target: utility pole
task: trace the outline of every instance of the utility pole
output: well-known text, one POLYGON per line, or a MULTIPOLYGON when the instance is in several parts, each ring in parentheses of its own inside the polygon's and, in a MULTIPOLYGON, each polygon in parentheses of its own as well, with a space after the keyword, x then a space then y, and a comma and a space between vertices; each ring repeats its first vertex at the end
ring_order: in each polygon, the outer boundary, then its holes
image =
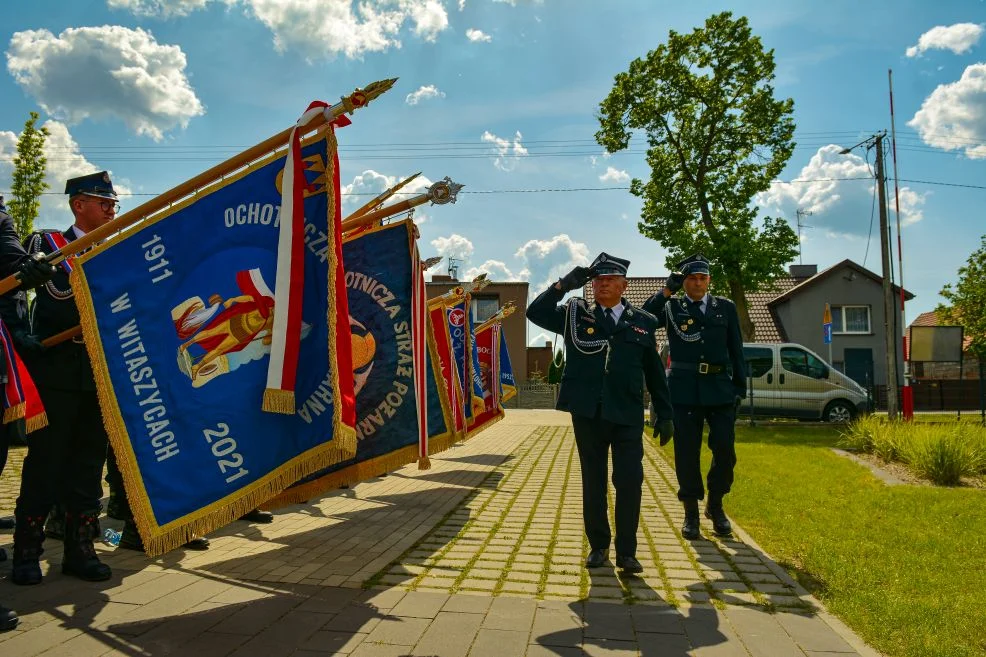
POLYGON ((898 416, 898 380, 896 352, 898 344, 896 339, 894 315, 896 309, 891 282, 890 245, 885 186, 885 174, 883 148, 883 140, 886 134, 882 133, 875 136, 876 160, 875 170, 880 216, 880 239, 882 260, 885 346, 886 350, 887 380, 886 384, 888 417, 895 420, 898 416))
POLYGON ((806 224, 802 223, 803 217, 813 215, 813 211, 797 208, 796 212, 798 231, 799 253, 799 264, 803 264, 802 259, 802 237, 801 232, 802 228, 812 228, 806 224))

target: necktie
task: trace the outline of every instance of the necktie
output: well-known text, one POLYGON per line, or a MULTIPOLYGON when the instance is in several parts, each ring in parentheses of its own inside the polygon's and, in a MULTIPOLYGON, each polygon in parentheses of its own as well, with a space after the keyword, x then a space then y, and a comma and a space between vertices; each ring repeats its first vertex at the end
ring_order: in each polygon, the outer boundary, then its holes
POLYGON ((608 327, 610 331, 614 330, 616 327, 616 323, 612 308, 605 308, 605 315, 608 327))
POLYGON ((699 315, 703 314, 702 311, 702 305, 703 299, 698 300, 689 300, 695 313, 699 315))

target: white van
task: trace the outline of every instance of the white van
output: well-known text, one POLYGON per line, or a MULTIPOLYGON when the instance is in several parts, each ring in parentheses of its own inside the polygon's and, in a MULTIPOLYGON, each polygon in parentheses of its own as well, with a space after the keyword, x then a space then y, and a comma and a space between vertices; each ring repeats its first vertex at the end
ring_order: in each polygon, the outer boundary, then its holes
POLYGON ((752 409, 754 416, 771 417, 785 417, 843 423, 871 410, 868 395, 863 387, 825 362, 822 358, 802 345, 791 343, 744 343, 744 357, 747 363, 748 384, 748 398, 742 401, 738 411, 739 416, 748 415, 752 409))

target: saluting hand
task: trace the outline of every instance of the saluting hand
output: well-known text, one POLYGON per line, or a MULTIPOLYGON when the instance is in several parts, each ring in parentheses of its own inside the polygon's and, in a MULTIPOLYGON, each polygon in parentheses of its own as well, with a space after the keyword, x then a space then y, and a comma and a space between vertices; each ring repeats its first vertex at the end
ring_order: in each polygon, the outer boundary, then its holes
POLYGON ((558 281, 559 288, 564 292, 569 292, 581 288, 595 276, 595 271, 590 267, 577 266, 558 281))
POLYGON ((678 292, 682 288, 685 277, 681 272, 673 272, 666 280, 665 287, 673 294, 678 292))

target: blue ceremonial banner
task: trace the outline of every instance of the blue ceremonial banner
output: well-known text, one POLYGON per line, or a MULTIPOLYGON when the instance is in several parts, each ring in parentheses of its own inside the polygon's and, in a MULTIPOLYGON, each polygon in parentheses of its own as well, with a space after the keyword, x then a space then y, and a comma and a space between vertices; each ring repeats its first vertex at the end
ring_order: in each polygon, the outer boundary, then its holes
POLYGON ((499 365, 500 369, 501 403, 505 402, 517 395, 517 386, 513 372, 506 340, 505 333, 501 328, 499 335, 499 365))
POLYGON ((72 275, 86 343, 92 359, 103 414, 139 530, 149 555, 161 553, 240 517, 302 477, 352 456, 356 448, 350 363, 350 336, 342 278, 338 168, 334 131, 327 130, 303 146, 305 239, 300 352, 295 385, 296 412, 289 414, 262 412, 272 340, 275 279, 284 151, 271 156, 230 177, 217 182, 156 217, 122 233, 80 258, 72 275))
POLYGON ((428 426, 428 454, 433 454, 450 447, 455 438, 454 423, 448 392, 448 385, 441 373, 441 369, 437 354, 434 349, 434 337, 429 314, 427 322, 428 340, 428 349, 429 353, 426 359, 427 410, 428 426))
POLYGON ((301 480, 263 506, 271 509, 310 499, 344 484, 352 484, 400 467, 418 459, 418 426, 413 367, 413 340, 412 297, 415 250, 415 228, 410 219, 362 232, 345 240, 343 250, 352 339, 353 375, 355 381, 357 450, 354 456, 301 480))
POLYGON ((447 326, 451 340, 451 349, 456 368, 456 373, 464 395, 460 401, 463 412, 463 416, 467 419, 472 416, 471 405, 471 392, 472 384, 468 383, 471 379, 470 368, 471 358, 469 346, 469 331, 467 297, 463 295, 462 299, 446 307, 447 326))

